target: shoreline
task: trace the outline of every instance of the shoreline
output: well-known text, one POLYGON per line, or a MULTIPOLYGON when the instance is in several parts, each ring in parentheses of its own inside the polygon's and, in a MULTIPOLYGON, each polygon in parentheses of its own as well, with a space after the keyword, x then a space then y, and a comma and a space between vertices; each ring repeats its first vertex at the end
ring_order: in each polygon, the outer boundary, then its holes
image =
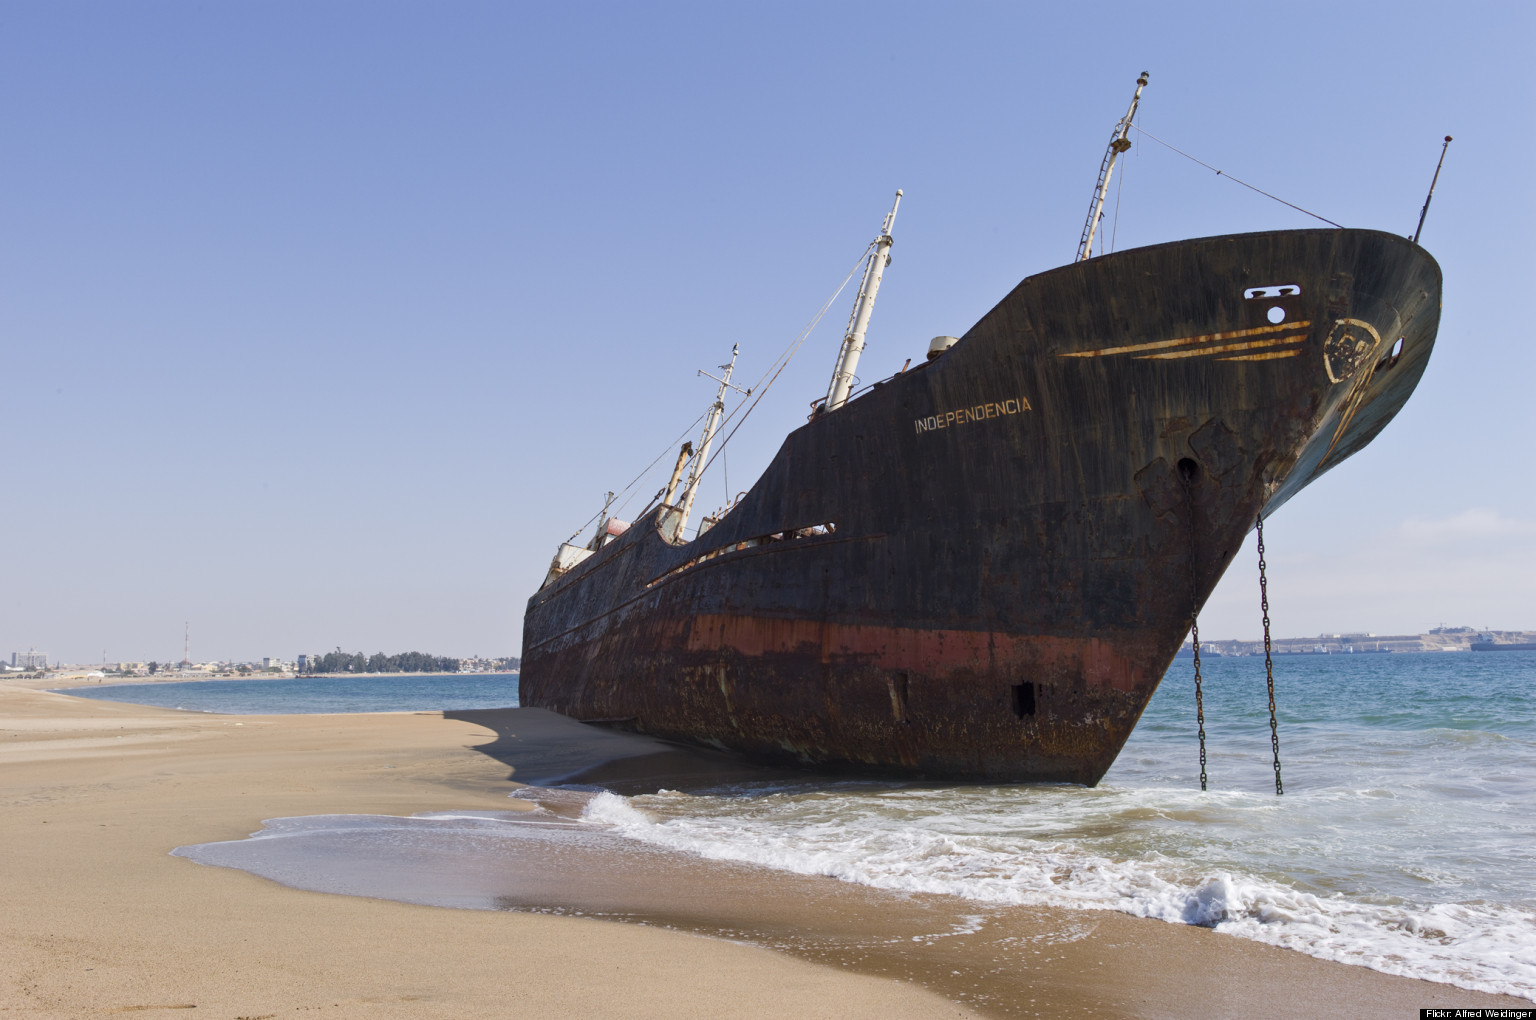
POLYGON ((0 678, 0 684, 36 691, 60 691, 83 687, 87 688, 209 682, 292 679, 312 679, 412 677, 443 677, 518 676, 517 670, 502 673, 424 672, 380 673, 278 674, 256 674, 245 676, 229 674, 182 676, 157 674, 153 676, 124 678, 120 677, 95 677, 82 674, 36 678, 0 678))
POLYGON ((709 1017, 727 1014, 922 1018, 972 1015, 940 997, 897 981, 844 974, 758 948, 674 931, 535 913, 449 910, 296 890, 246 874, 171 857, 170 850, 189 842, 242 839, 268 817, 334 813, 410 814, 430 810, 515 808, 505 766, 473 750, 493 735, 483 727, 434 713, 331 716, 216 716, 81 699, 0 684, 0 851, 8 865, 0 874, 0 944, 6 947, 6 968, 0 968, 0 1012, 33 1018, 196 1008, 198 1016, 251 1017, 313 1012, 324 1017, 639 1016, 709 1017))
POLYGON ((0 850, 6 854, 4 941, 16 963, 0 986, 0 1008, 42 1017, 158 1005, 195 1005, 234 1017, 319 1007, 336 1016, 494 1015, 517 1009, 544 1015, 717 1015, 728 1010, 757 1016, 1312 1015, 1325 1010, 1387 1016, 1427 1006, 1531 1006, 1528 1001, 1383 974, 1209 931, 1105 911, 994 909, 948 897, 895 895, 851 884, 687 858, 665 859, 603 850, 531 854, 510 872, 520 883, 510 910, 462 910, 304 891, 230 869, 201 866, 168 854, 175 846, 245 838, 269 818, 332 814, 408 815, 435 810, 516 811, 519 781, 572 777, 621 792, 722 782, 742 766, 735 760, 584 725, 533 709, 301 716, 220 716, 69 697, 0 682, 0 850), (566 916, 577 911, 624 917, 626 924, 566 916), (980 914, 986 922, 960 931, 955 921, 980 914))

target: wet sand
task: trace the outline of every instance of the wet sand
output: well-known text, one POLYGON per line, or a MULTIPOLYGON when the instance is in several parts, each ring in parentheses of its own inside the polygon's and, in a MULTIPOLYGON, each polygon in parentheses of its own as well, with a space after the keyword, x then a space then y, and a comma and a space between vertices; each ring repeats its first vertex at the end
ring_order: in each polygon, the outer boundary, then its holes
POLYGON ((606 1016, 902 1017, 983 1016, 1409 1016, 1425 1006, 1529 1006, 1524 1002, 1334 964, 1207 931, 1108 913, 988 908, 946 897, 894 895, 843 883, 606 844, 550 842, 531 825, 527 847, 505 871, 478 877, 499 910, 460 910, 308 891, 169 855, 179 845, 244 838, 269 817, 517 810, 517 783, 567 778, 629 794, 662 787, 685 789, 764 774, 734 760, 582 725, 536 710, 313 716, 215 716, 72 698, 0 683, 0 1003, 0 1015, 66 1018, 119 1011, 168 1016, 606 1016))

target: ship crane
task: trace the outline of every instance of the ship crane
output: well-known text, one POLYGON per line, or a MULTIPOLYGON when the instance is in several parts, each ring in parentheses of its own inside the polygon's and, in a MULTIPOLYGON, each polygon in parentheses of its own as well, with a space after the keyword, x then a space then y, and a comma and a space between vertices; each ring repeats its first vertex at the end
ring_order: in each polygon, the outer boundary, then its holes
POLYGON ((723 377, 718 377, 701 369, 697 373, 720 383, 715 400, 708 412, 698 454, 694 458, 682 499, 673 536, 674 540, 680 540, 692 508, 703 471, 709 460, 710 449, 724 410, 724 399, 727 389, 733 389, 749 397, 751 389, 743 389, 730 382, 740 345, 733 345, 732 356, 729 363, 721 366, 723 377))
POLYGON ((1137 80, 1137 86, 1126 115, 1118 122, 1102 161, 1087 220, 1083 229, 1075 262, 1090 258, 1095 234, 1102 216, 1109 183, 1120 155, 1131 147, 1128 134, 1138 107, 1141 94, 1148 81, 1148 72, 1143 71, 1137 80))

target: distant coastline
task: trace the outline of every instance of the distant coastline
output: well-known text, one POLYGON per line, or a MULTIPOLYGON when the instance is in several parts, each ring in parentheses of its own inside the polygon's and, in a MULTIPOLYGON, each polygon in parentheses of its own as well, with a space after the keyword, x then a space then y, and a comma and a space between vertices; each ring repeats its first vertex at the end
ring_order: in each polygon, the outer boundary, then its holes
MULTIPOLYGON (((466 659, 474 668, 454 670, 342 670, 322 672, 296 671, 293 663, 284 663, 282 670, 249 668, 245 673, 232 668, 174 669, 168 667, 151 673, 135 668, 128 672, 106 669, 99 665, 56 666, 37 671, 8 671, 0 674, 0 681, 35 690, 90 686, 177 683, 250 679, 316 678, 320 679, 415 676, 442 677, 489 675, 519 676, 519 668, 486 668, 491 662, 507 660, 466 659)), ((1468 652, 1529 650, 1536 642, 1536 630, 1500 630, 1442 626, 1420 634, 1333 633, 1272 639, 1271 651, 1273 655, 1468 652)), ((1208 639, 1201 641, 1201 655, 1238 657, 1265 654, 1262 640, 1208 639)), ((1194 649, 1186 639, 1176 658, 1189 659, 1194 649)))
POLYGON ((374 677, 412 676, 417 677, 440 676, 475 676, 518 675, 519 669, 502 670, 444 671, 407 671, 376 673, 366 673, 346 672, 287 674, 301 678, 374 677))
MULTIPOLYGON (((1279 638, 1271 641, 1271 651, 1277 655, 1304 654, 1331 654, 1443 652, 1459 652, 1516 649, 1536 642, 1536 631, 1506 631, 1456 627, 1442 627, 1420 634, 1334 633, 1305 637, 1279 638)), ((1262 640, 1230 640, 1216 639, 1201 641, 1202 654, 1229 656, 1263 655, 1265 648, 1262 640)), ((1178 656, 1188 658, 1193 652, 1187 640, 1178 656)))
POLYGON ((0 681, 24 688, 38 690, 60 690, 80 687, 117 686, 250 680, 370 678, 500 676, 518 676, 518 670, 496 671, 477 671, 468 672, 332 673, 325 674, 257 673, 246 675, 235 673, 197 673, 182 675, 161 673, 145 676, 123 676, 103 674, 99 671, 70 671, 53 674, 0 677, 0 681))

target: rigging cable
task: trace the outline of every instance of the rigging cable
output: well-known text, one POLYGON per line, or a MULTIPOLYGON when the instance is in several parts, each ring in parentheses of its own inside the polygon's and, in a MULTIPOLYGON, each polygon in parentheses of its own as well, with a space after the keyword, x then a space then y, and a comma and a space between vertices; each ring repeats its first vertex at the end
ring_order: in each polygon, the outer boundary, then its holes
MULTIPOLYGON (((638 493, 629 491, 666 456, 677 443, 691 433, 698 424, 710 412, 706 411, 697 418, 667 447, 622 491, 630 493, 615 513, 621 512, 628 503, 638 493)), ((663 490, 658 490, 657 499, 665 490, 665 486, 663 490)), ((645 508, 649 510, 649 505, 645 508)), ((688 458, 691 462, 692 457, 688 458)))
MULTIPOLYGON (((700 472, 701 476, 712 464, 714 459, 724 453, 726 446, 737 430, 801 347, 862 265, 877 242, 871 242, 836 289, 790 344, 767 368, 756 384, 749 390, 757 395, 751 406, 742 401, 721 422, 721 428, 729 424, 745 406, 747 410, 718 447, 713 455, 700 472)), ((643 516, 663 493, 659 491, 649 504, 641 510, 637 517, 643 516)), ((708 414, 708 410, 693 422, 695 426, 708 414)))
POLYGON ((837 288, 809 322, 798 337, 780 358, 776 371, 771 364, 772 378, 765 372, 766 384, 760 379, 758 385, 753 387, 756 397, 751 404, 739 404, 722 425, 726 424, 739 411, 746 408, 741 418, 722 441, 719 448, 705 465, 704 470, 708 469, 714 459, 722 454, 730 440, 794 356, 834 302, 861 267, 876 243, 871 242, 837 288))
MULTIPOLYGON (((674 440, 639 474, 621 491, 620 495, 627 493, 667 455, 678 442, 687 437, 698 424, 709 413, 707 409, 674 440)), ((580 535, 585 529, 589 525, 604 513, 609 508, 606 506, 578 528, 567 540, 567 544, 580 535)), ((622 510, 633 497, 631 493, 616 513, 622 510)))
POLYGON ((1255 192, 1339 229, 1344 229, 1342 225, 1285 200, 1245 182, 1181 150, 1169 143, 1146 131, 1138 125, 1131 125, 1140 133, 1192 161, 1211 170, 1217 174, 1255 192))
POLYGON ((1113 218, 1110 248, 1111 253, 1115 250, 1118 227, 1118 218, 1124 181, 1129 165, 1128 159, 1125 166, 1122 170, 1117 186, 1116 200, 1113 218))

